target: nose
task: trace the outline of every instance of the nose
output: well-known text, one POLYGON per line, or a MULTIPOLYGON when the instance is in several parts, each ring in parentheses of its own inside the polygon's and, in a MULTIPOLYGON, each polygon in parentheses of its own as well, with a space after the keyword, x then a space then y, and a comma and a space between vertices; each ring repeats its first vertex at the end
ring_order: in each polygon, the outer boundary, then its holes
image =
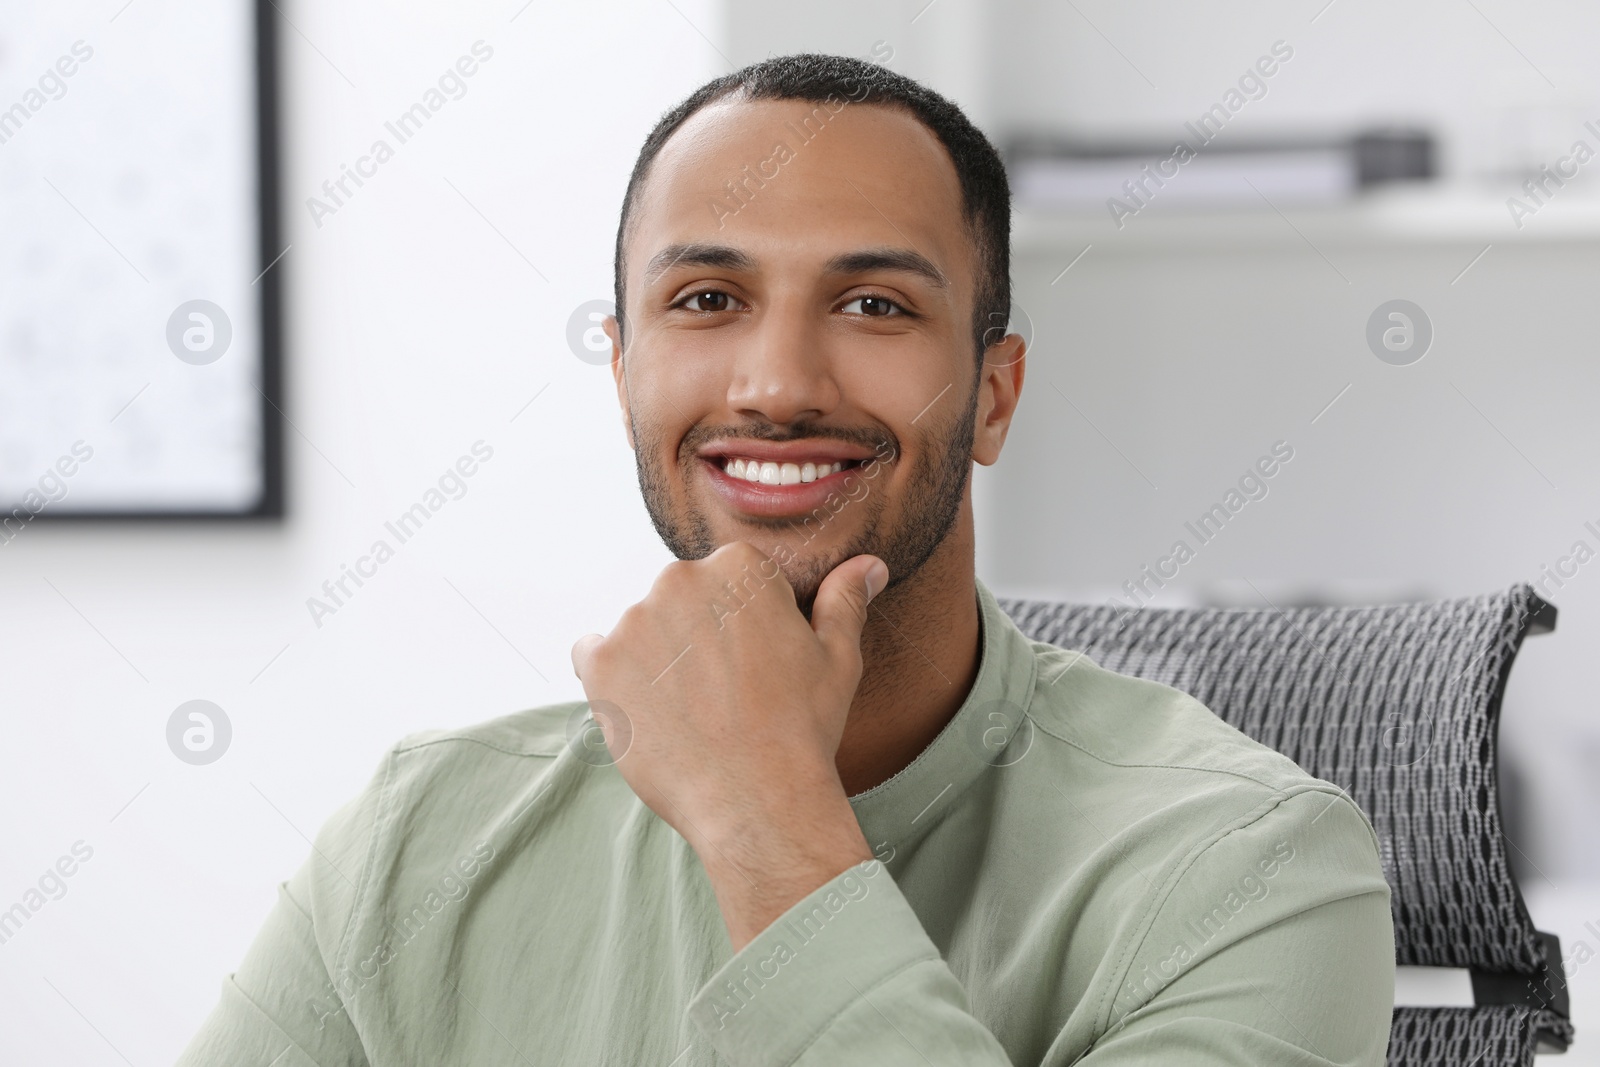
POLYGON ((821 418, 837 408, 841 398, 830 360, 826 323, 815 318, 815 313, 797 303, 776 302, 757 314, 746 343, 739 347, 728 385, 727 404, 735 413, 780 424, 821 418))

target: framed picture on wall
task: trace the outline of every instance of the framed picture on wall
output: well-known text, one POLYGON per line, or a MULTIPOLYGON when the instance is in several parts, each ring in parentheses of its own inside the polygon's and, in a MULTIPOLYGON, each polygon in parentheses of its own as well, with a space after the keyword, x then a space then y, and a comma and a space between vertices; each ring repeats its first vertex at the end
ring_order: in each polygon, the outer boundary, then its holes
POLYGON ((0 213, 6 233, 0 244, 0 542, 8 542, 37 520, 71 518, 276 518, 284 513, 279 293, 289 249, 279 240, 274 26, 271 0, 224 0, 198 5, 169 0, 140 0, 118 7, 69 1, 19 6, 0 24, 0 213))

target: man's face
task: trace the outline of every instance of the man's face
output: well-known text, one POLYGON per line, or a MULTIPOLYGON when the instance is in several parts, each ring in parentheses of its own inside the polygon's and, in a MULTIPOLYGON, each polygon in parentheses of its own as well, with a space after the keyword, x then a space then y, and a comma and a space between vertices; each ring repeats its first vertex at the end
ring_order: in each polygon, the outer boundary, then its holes
POLYGON ((612 362, 647 509, 664 541, 679 559, 701 558, 731 540, 749 541, 778 562, 806 612, 823 577, 843 560, 864 552, 885 559, 893 585, 911 576, 943 541, 966 506, 976 426, 991 438, 972 334, 976 263, 954 166, 934 134, 900 109, 848 103, 842 97, 828 105, 794 101, 728 101, 703 109, 680 128, 658 154, 635 209, 625 248, 627 338, 612 362))

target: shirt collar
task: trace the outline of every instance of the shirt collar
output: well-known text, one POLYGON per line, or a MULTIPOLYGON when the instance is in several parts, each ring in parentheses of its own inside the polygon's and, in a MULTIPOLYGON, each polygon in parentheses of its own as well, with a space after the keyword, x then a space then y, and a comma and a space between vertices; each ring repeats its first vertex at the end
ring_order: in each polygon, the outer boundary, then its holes
MULTIPOLYGON (((1032 644, 1001 609, 987 587, 975 579, 981 637, 980 664, 972 687, 953 717, 929 745, 904 769, 875 787, 849 799, 869 845, 880 860, 888 863, 895 853, 909 848, 935 825, 975 780, 1021 758, 1009 744, 1026 718, 1038 670, 1032 644)), ((1025 730, 1018 744, 1031 743, 1032 730, 1025 730)))

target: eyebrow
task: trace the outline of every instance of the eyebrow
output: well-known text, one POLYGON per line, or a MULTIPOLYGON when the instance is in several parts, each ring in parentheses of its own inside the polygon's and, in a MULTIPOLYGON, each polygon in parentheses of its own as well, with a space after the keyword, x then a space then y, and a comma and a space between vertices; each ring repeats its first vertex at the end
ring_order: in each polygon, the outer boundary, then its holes
POLYGON ((947 290, 949 281, 933 262, 914 250, 888 247, 844 253, 829 260, 824 269, 829 273, 842 274, 858 274, 876 271, 892 271, 917 275, 936 287, 947 290))
POLYGON ((752 271, 755 267, 755 260, 746 253, 730 246, 705 243, 681 243, 668 246, 656 254, 645 267, 644 280, 647 284, 659 275, 679 264, 690 266, 709 267, 739 271, 752 271))
MULTIPOLYGON (((891 271, 916 275, 938 288, 949 289, 949 281, 933 262, 914 250, 889 247, 881 247, 842 253, 829 260, 824 266, 825 273, 850 275, 881 271, 891 271)), ((647 284, 673 267, 681 265, 747 272, 756 270, 756 259, 739 249, 725 245, 692 242, 670 245, 658 252, 645 267, 644 280, 647 284)))

